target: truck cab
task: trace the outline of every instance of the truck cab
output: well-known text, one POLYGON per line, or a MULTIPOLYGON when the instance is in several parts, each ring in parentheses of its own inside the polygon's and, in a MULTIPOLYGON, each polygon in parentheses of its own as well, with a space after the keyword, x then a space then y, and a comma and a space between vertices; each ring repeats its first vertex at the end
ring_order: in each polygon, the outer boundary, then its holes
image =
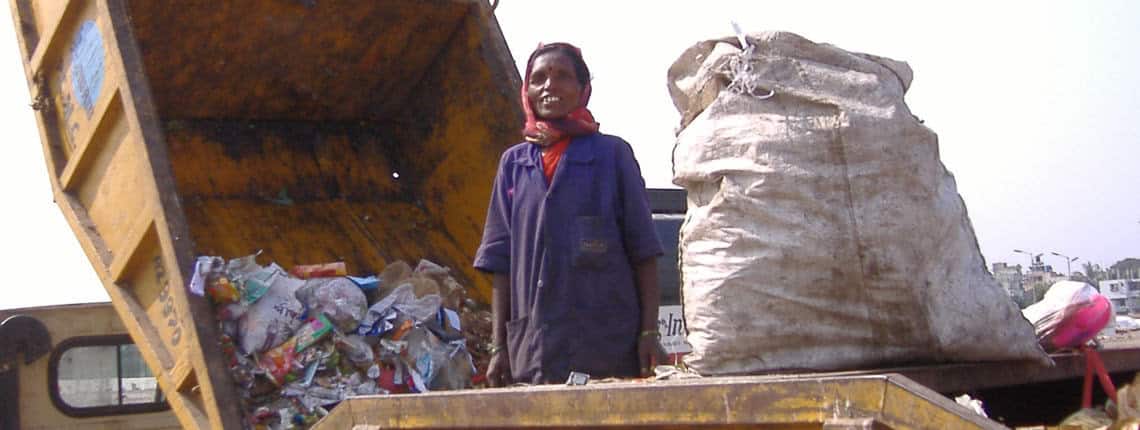
POLYGON ((110 303, 90 303, 4 310, 0 310, 0 429, 44 429, 67 428, 107 429, 171 429, 180 427, 155 379, 110 303))

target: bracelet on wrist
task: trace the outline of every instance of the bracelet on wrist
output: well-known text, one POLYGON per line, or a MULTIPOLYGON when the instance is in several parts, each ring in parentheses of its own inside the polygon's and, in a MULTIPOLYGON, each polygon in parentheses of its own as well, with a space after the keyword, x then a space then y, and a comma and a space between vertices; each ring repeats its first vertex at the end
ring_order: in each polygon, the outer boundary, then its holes
POLYGON ((497 353, 502 352, 506 350, 506 345, 492 345, 489 349, 489 354, 492 356, 496 355, 497 353))
POLYGON ((655 338, 660 338, 660 333, 656 330, 645 330, 640 332, 639 339, 642 338, 650 336, 657 337, 655 338))

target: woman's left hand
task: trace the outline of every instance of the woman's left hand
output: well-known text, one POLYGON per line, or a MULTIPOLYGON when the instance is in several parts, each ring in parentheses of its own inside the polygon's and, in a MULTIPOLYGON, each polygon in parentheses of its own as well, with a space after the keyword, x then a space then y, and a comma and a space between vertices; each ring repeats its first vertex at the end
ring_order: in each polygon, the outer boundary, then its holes
POLYGON ((663 348, 660 343, 658 336, 640 336, 638 342, 638 353, 640 377, 649 377, 654 375, 654 368, 659 364, 664 363, 666 359, 666 355, 663 348))

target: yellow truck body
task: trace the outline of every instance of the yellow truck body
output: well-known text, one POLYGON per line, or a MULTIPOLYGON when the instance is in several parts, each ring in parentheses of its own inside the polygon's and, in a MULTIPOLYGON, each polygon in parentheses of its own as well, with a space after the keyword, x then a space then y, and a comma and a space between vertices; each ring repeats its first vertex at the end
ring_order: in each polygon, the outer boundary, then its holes
MULTIPOLYGON (((489 302, 490 282, 469 267, 481 235, 489 189, 501 151, 518 139, 522 115, 516 101, 521 80, 489 3, 476 0, 248 0, 225 2, 194 0, 10 0, 54 196, 104 286, 119 317, 107 331, 126 330, 157 381, 171 411, 132 416, 140 421, 117 421, 116 428, 163 428, 172 412, 184 429, 243 429, 238 396, 219 345, 216 323, 207 300, 186 291, 197 255, 240 256, 258 252, 284 266, 344 260, 353 274, 379 273, 390 261, 428 259, 450 267, 472 297, 489 302)), ((583 387, 537 387, 349 399, 332 411, 320 428, 607 427, 987 428, 997 426, 902 376, 877 374, 703 379, 685 382, 594 384, 583 387)), ((69 335, 82 332, 80 324, 48 330, 69 335)), ((29 405, 25 413, 52 415, 29 405)), ((42 402, 31 394, 19 402, 42 402)))

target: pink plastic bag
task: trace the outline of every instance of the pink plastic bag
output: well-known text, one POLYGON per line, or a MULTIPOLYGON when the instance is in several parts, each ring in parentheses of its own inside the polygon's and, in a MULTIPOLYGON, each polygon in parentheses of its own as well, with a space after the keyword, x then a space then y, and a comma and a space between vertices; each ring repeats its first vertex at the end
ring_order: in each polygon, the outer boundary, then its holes
POLYGON ((1021 312, 1033 324, 1040 344, 1049 352, 1077 348, 1092 339, 1106 326, 1113 314, 1113 309, 1107 298, 1097 292, 1092 286, 1082 282, 1062 281, 1050 287, 1043 300, 1028 307, 1021 312))

